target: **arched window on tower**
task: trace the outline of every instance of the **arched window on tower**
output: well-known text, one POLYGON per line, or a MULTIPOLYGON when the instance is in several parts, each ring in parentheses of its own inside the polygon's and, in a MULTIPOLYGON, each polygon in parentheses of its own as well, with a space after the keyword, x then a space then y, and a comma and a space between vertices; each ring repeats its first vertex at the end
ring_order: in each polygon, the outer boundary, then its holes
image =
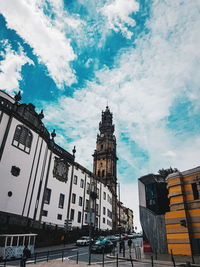
POLYGON ((33 136, 29 129, 21 125, 17 125, 15 131, 13 139, 12 145, 20 149, 21 150, 25 151, 26 153, 30 153, 30 152, 32 141, 33 136))
POLYGON ((105 175, 105 171, 103 169, 102 171, 102 177, 106 176, 105 175))
POLYGON ((100 177, 100 170, 98 170, 97 176, 100 177))
POLYGON ((101 146, 101 150, 103 150, 103 143, 101 146))

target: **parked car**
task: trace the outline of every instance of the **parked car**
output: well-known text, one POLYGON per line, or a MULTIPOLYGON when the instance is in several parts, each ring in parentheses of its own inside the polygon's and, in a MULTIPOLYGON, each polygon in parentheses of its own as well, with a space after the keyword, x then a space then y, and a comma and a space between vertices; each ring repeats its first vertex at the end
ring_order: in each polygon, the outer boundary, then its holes
POLYGON ((128 238, 138 238, 143 236, 142 233, 130 233, 132 234, 128 234, 128 238))
POLYGON ((96 242, 97 240, 101 240, 105 239, 105 236, 99 236, 96 238, 96 242))
POLYGON ((76 245, 79 246, 84 246, 89 245, 90 241, 90 239, 92 243, 93 241, 94 240, 89 238, 91 237, 85 236, 82 237, 76 241, 76 245))
POLYGON ((136 237, 137 236, 133 233, 131 233, 127 235, 128 237, 128 238, 132 239, 136 237))
POLYGON ((94 243, 91 248, 91 253, 104 253, 102 252, 108 253, 106 252, 111 252, 114 246, 112 242, 108 240, 104 239, 105 240, 99 240, 94 243))
POLYGON ((115 234, 115 237, 118 242, 120 239, 120 234, 115 234))
POLYGON ((103 239, 106 240, 108 240, 112 242, 114 246, 115 244, 116 246, 116 244, 118 240, 118 238, 113 235, 111 236, 107 236, 103 239))

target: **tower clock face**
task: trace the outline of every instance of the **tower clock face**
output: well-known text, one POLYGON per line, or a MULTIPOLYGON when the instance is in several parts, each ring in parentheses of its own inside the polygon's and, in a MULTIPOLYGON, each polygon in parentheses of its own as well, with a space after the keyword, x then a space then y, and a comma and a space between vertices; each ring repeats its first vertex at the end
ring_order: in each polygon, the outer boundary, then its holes
POLYGON ((99 135, 102 137, 104 137, 104 134, 99 135))

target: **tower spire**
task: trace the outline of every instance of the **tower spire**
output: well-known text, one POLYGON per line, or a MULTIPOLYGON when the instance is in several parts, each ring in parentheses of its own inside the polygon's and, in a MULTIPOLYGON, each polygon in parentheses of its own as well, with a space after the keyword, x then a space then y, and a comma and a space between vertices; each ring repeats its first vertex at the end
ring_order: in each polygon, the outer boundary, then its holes
POLYGON ((116 139, 114 133, 115 127, 113 123, 113 115, 107 105, 105 111, 102 111, 101 120, 99 124, 99 133, 97 136, 96 147, 95 151, 93 155, 94 158, 93 167, 94 174, 98 176, 100 180, 108 186, 109 186, 113 196, 112 204, 113 222, 113 228, 116 229, 117 219, 117 212, 116 208, 117 204, 117 195, 116 191, 117 191, 116 187, 117 183, 117 161, 118 159, 116 155, 116 139))

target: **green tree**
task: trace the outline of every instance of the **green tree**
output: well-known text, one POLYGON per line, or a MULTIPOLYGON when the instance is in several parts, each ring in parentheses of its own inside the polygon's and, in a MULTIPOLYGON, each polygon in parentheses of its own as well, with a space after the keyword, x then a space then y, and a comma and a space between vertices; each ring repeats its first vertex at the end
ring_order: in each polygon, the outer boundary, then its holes
POLYGON ((180 171, 176 168, 173 168, 171 167, 167 169, 161 168, 163 169, 159 169, 158 173, 163 177, 166 178, 169 174, 180 171))

